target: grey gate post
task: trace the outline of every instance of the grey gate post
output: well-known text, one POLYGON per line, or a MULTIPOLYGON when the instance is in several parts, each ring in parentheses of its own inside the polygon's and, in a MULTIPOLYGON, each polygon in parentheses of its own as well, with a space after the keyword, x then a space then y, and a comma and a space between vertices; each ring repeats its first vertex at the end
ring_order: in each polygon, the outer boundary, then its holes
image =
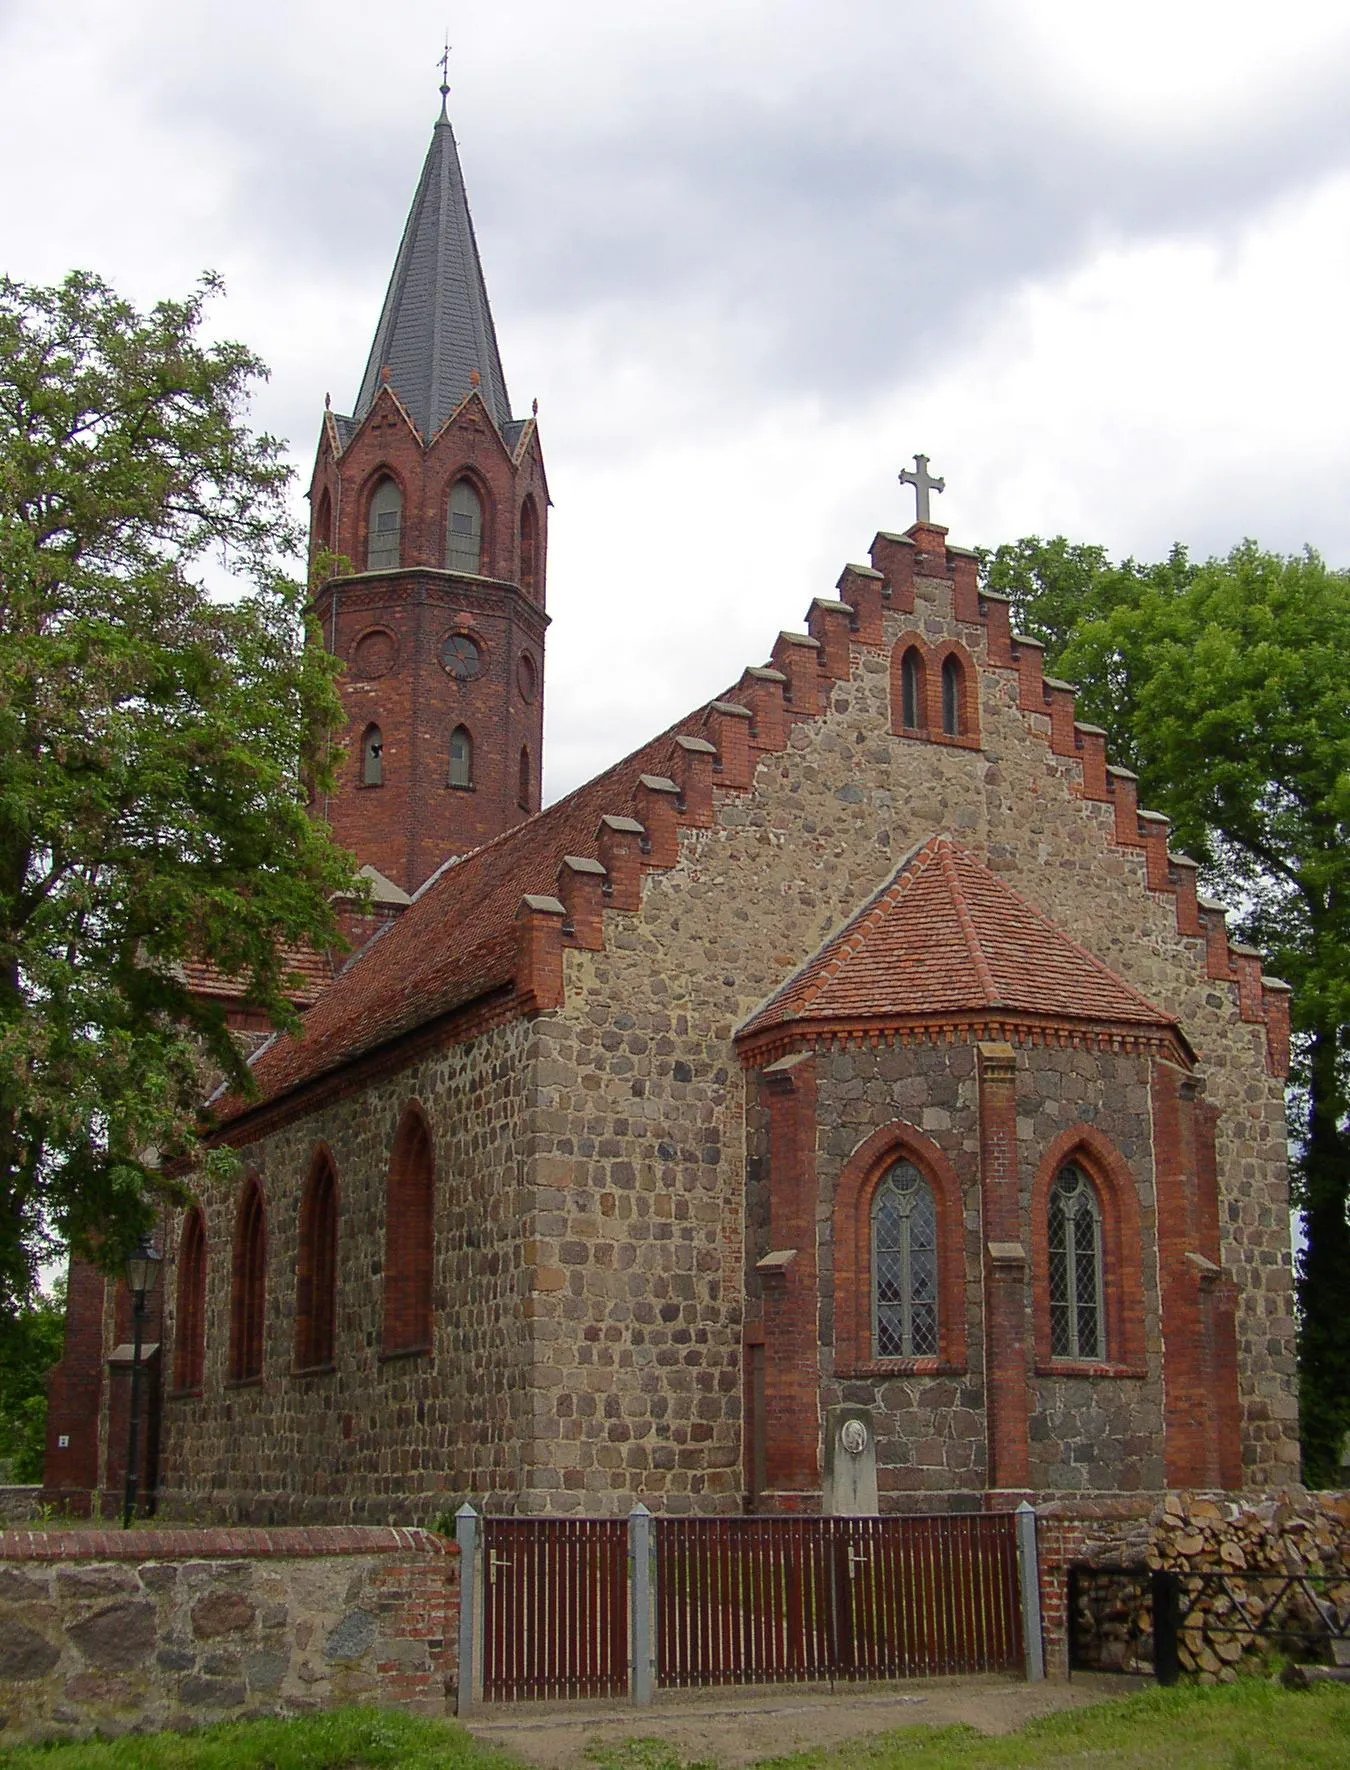
POLYGON ((1037 1536, 1037 1515, 1030 1503, 1024 1500, 1016 1509, 1016 1520, 1019 1574, 1026 1674, 1028 1681, 1042 1681, 1045 1677, 1037 1536))
POLYGON ((638 1502, 629 1515, 629 1541, 631 1661, 630 1686, 631 1698, 635 1704, 647 1704, 653 1700, 654 1678, 653 1655, 653 1518, 645 1504, 638 1502))
POLYGON ((475 1662, 479 1581, 478 1572, 479 1516, 467 1501, 456 1513, 456 1539, 460 1552, 460 1605, 459 1620, 456 1713, 463 1716, 474 1704, 478 1669, 475 1662))

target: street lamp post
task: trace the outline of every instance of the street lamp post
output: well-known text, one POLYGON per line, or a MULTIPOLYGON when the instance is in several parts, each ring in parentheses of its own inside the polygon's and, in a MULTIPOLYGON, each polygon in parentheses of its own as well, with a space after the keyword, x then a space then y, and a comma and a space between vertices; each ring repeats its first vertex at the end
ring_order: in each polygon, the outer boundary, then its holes
POLYGON ((127 1259, 125 1270, 126 1281, 133 1300, 133 1350, 129 1412, 129 1434, 124 1491, 122 1528, 131 1527, 137 1501, 139 1484, 141 1353, 148 1294, 154 1288, 162 1258, 147 1236, 143 1236, 137 1247, 127 1259))

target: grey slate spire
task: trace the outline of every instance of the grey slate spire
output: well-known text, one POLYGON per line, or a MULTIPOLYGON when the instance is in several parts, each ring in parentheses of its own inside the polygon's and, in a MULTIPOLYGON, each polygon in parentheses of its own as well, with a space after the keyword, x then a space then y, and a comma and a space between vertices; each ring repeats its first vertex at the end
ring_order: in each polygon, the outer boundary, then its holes
POLYGON ((386 367, 390 384, 425 440, 429 440, 471 389, 471 372, 477 370, 482 398, 502 433, 513 430, 508 396, 454 136, 443 106, 410 211, 357 400, 353 419, 359 424, 375 399, 386 367))

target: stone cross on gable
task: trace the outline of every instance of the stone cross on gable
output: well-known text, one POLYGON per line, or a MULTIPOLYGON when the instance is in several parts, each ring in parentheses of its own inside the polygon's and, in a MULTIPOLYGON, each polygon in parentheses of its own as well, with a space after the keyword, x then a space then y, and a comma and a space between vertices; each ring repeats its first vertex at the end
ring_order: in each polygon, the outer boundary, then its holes
POLYGON ((916 521, 921 524, 929 524, 931 519, 929 497, 930 491, 944 492, 946 479, 931 477, 928 472, 929 458, 923 454, 915 454, 915 470, 905 469, 898 476, 900 483, 912 485, 916 492, 916 521))

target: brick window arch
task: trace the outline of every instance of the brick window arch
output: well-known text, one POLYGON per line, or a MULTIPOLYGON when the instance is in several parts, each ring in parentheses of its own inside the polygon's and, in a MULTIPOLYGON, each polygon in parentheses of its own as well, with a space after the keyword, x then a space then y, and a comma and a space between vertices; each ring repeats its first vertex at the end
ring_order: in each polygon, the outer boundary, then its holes
POLYGON ((1127 1164, 1105 1137, 1091 1126, 1076 1126, 1058 1136, 1041 1161, 1032 1188, 1031 1206, 1033 1307, 1037 1372, 1049 1375, 1085 1370, 1100 1375, 1145 1375, 1146 1368, 1144 1333, 1142 1224, 1137 1185, 1127 1164))
POLYGON ((533 498, 527 495, 520 512, 519 544, 520 580, 522 589, 532 594, 537 588, 538 525, 533 498))
POLYGON ((926 724, 926 674, 924 657, 919 647, 911 643, 901 654, 899 672, 899 722, 902 729, 911 731, 922 730, 926 724))
POLYGON ((173 1384, 177 1392, 199 1392, 203 1383, 204 1372, 207 1253, 204 1217, 200 1207, 192 1206, 185 1215, 179 1242, 174 1337, 173 1384))
POLYGON ((401 490, 393 478, 386 474, 377 481, 367 507, 367 569, 372 571, 398 568, 401 561, 401 531, 403 502, 401 490))
POLYGON ((482 566, 483 524, 483 502, 473 483, 468 478, 462 477, 451 486, 447 512, 447 568, 452 571, 478 575, 482 566))
POLYGON ((233 1253, 229 1371, 233 1383, 261 1381, 263 1370, 266 1262, 266 1213, 262 1188, 256 1176, 250 1176, 245 1182, 237 1211, 233 1253))
POLYGON ((434 1261, 434 1158, 430 1131, 420 1107, 414 1103, 405 1110, 395 1138, 387 1181, 382 1356, 428 1351, 432 1342, 432 1300, 434 1261))
POLYGON ((961 714, 962 686, 961 679, 962 673, 959 661, 952 653, 943 659, 941 670, 941 724, 944 735, 960 736, 962 728, 961 714))
POLYGON ((978 671, 966 648, 957 640, 948 640, 935 649, 932 659, 939 704, 932 710, 934 740, 955 743, 964 747, 977 748, 979 744, 979 721, 977 692, 978 671))
POLYGON ((339 1210, 337 1180, 329 1152, 321 1145, 314 1155, 301 1204, 299 1222, 296 1301, 296 1365, 300 1371, 328 1369, 334 1364, 339 1210))
POLYGON ((383 785, 383 738, 380 726, 373 723, 368 725, 363 735, 361 745, 361 784, 365 787, 376 787, 383 785))
POLYGON ((870 1372, 964 1370, 966 1359, 964 1210, 960 1182, 941 1150, 912 1126, 897 1121, 872 1133, 849 1157, 837 1183, 834 1210, 836 1375, 870 1372), (908 1230, 897 1226, 897 1209, 908 1201, 908 1230))
POLYGON ((449 763, 448 782, 451 787, 466 789, 473 787, 473 739, 467 727, 459 724, 451 733, 449 748, 449 763))

